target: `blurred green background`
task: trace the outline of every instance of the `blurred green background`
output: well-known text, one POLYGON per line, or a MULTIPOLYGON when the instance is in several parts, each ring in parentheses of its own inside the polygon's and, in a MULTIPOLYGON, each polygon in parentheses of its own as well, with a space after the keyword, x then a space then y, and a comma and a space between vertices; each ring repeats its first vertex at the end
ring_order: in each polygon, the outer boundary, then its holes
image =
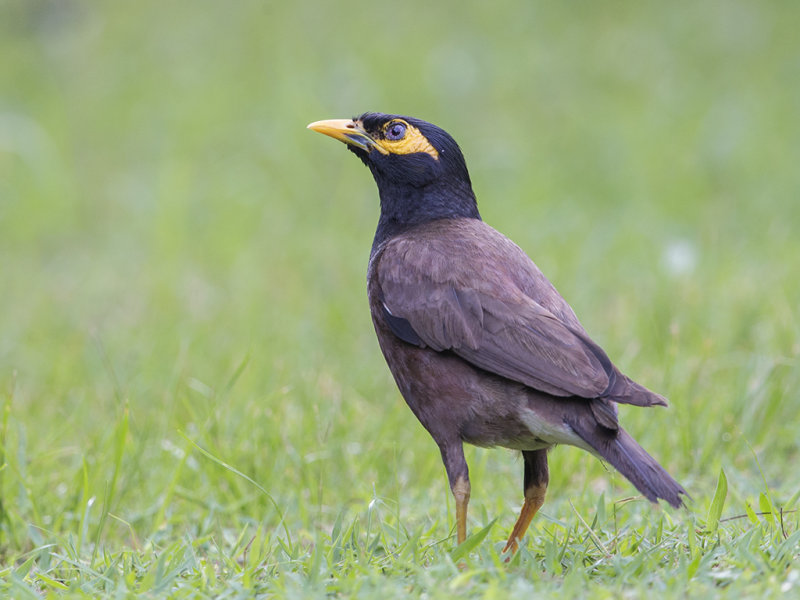
MULTIPOLYGON (((0 555, 11 558, 51 540, 68 538, 116 549, 235 530, 247 521, 277 528, 277 510, 263 493, 197 451, 194 442, 267 488, 298 538, 312 540, 344 510, 357 516, 378 496, 407 528, 437 522, 440 536, 448 533, 449 492, 437 450, 399 397, 374 339, 365 298, 365 269, 378 209, 376 190, 367 170, 340 145, 304 129, 312 121, 376 110, 422 117, 448 130, 464 149, 484 219, 523 246, 573 306, 587 329, 627 374, 671 398, 669 411, 622 409, 627 428, 684 484, 704 511, 722 466, 738 499, 756 497, 767 484, 783 499, 797 491, 800 222, 800 5, 787 3, 403 2, 404 3, 14 1, 0 3, 0 399, 2 406, 0 555)), ((471 528, 496 517, 505 532, 521 500, 521 462, 507 451, 469 450, 473 482, 471 528)), ((570 520, 569 499, 593 507, 600 490, 616 500, 635 491, 623 479, 576 449, 556 449, 546 514, 570 520)))

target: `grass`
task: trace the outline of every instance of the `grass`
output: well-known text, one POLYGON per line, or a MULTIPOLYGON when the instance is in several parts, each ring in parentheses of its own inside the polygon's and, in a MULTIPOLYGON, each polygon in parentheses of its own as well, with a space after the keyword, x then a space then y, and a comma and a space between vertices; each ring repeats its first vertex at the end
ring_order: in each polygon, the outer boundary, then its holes
POLYGON ((494 3, 484 6, 439 4, 175 3, 10 2, 0 4, 0 594, 11 597, 511 597, 772 597, 796 594, 800 583, 800 478, 796 475, 800 338, 800 199, 799 48, 794 27, 798 8, 763 4, 494 3), (305 131, 307 122, 373 109, 426 117, 452 132, 464 148, 484 218, 528 250, 573 306, 590 332, 628 374, 671 398, 670 410, 622 409, 625 426, 686 486, 694 500, 686 511, 651 507, 618 475, 576 448, 552 451, 549 498, 511 565, 498 556, 521 502, 522 463, 511 451, 467 449, 473 486, 468 542, 455 547, 453 506, 437 450, 400 399, 375 343, 365 301, 364 272, 378 205, 368 172, 336 143, 305 131))

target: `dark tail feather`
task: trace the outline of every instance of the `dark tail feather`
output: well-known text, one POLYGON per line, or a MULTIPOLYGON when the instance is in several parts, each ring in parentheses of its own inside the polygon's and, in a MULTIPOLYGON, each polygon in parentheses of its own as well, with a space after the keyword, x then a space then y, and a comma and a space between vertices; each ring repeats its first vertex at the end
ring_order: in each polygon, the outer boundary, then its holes
POLYGON ((587 423, 578 420, 570 424, 575 432, 594 449, 601 457, 612 465, 634 485, 652 503, 661 498, 676 508, 683 505, 682 495, 688 495, 681 485, 674 480, 655 459, 650 456, 622 427, 612 430, 592 424, 587 427, 587 423))

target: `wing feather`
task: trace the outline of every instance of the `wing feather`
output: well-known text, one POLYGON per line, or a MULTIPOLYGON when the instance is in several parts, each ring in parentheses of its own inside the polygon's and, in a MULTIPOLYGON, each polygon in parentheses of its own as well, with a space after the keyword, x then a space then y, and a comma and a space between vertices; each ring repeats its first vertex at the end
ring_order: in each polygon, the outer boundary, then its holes
MULTIPOLYGON (((418 338, 426 345, 437 351, 450 350, 480 368, 554 395, 567 396, 597 397, 608 388, 610 373, 604 363, 610 364, 603 351, 572 323, 566 323, 527 294, 499 269, 483 268, 480 261, 468 261, 469 268, 465 273, 463 256, 448 266, 439 264, 447 258, 420 256, 420 247, 415 253, 395 252, 388 246, 378 267, 379 282, 385 307, 393 317, 405 319, 418 338), (434 263, 440 268, 424 268, 434 263)), ((436 252, 436 248, 428 248, 427 252, 436 252)))

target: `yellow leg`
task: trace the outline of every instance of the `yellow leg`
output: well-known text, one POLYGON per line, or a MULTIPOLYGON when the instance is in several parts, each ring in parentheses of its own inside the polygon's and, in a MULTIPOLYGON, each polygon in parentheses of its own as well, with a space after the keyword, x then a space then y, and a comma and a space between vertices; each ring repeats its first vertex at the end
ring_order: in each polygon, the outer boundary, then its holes
POLYGON ((518 545, 528 528, 533 518, 544 502, 547 486, 545 483, 538 485, 533 485, 526 489, 525 494, 525 499, 519 516, 510 535, 507 543, 503 550, 503 553, 509 552, 510 553, 506 560, 507 563, 518 549, 518 545))
POLYGON ((468 480, 460 476, 453 487, 452 491, 455 499, 456 507, 457 531, 457 543, 460 544, 464 542, 466 538, 466 527, 467 509, 470 496, 470 485, 468 480))

